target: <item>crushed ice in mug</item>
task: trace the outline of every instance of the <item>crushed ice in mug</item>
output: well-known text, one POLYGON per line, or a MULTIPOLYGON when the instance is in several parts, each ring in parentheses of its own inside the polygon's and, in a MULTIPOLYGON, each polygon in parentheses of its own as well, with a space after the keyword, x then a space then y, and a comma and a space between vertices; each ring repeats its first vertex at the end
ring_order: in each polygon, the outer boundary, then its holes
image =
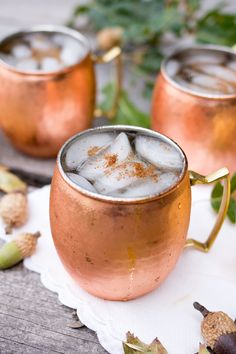
POLYGON ((75 139, 69 146, 64 154, 62 161, 63 168, 70 180, 82 188, 92 192, 108 196, 123 198, 128 198, 143 197, 151 195, 158 195, 164 192, 176 184, 182 175, 184 164, 184 157, 177 147, 161 138, 144 135, 140 133, 124 133, 101 132, 84 135, 75 139))
POLYGON ((231 94, 236 94, 236 56, 232 53, 227 53, 222 51, 206 49, 199 49, 195 48, 194 50, 190 49, 176 54, 170 59, 166 63, 165 69, 170 78, 171 78, 177 83, 186 88, 199 93, 214 95, 231 94))
POLYGON ((9 65, 14 66, 16 69, 24 71, 47 72, 56 71, 80 62, 84 57, 86 50, 84 44, 78 40, 64 33, 42 31, 44 32, 32 32, 25 34, 19 35, 13 38, 10 38, 0 46, 0 59, 9 65))

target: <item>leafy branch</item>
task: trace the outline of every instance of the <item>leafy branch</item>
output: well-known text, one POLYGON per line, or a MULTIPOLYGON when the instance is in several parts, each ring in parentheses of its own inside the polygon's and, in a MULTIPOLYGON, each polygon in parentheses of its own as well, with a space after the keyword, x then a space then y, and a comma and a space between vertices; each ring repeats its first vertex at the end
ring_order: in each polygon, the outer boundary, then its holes
MULTIPOLYGON (((204 0, 139 0, 135 1, 129 0, 93 0, 89 4, 76 6, 68 22, 72 27, 90 31, 97 33, 97 41, 99 49, 109 49, 107 47, 116 44, 122 44, 125 60, 133 65, 130 66, 138 71, 145 83, 144 95, 150 99, 154 84, 154 80, 159 70, 165 51, 167 34, 174 46, 180 37, 191 36, 192 39, 198 42, 209 43, 231 46, 236 43, 236 33, 235 29, 236 21, 236 14, 224 12, 225 5, 224 2, 203 14, 201 8, 204 0)), ((126 91, 122 93, 120 103, 120 109, 114 122, 122 124, 133 124, 147 127, 149 124, 146 119, 130 100, 126 91), (133 113, 133 119, 130 113, 124 117, 124 111, 127 112, 127 109, 133 113)), ((111 97, 109 90, 105 88, 103 105, 109 105, 111 97)))
MULTIPOLYGON (((229 206, 227 213, 227 215, 230 221, 234 224, 236 223, 236 173, 232 176, 231 181, 231 194, 229 206)), ((223 187, 221 183, 217 182, 214 187, 211 194, 211 204, 213 209, 217 212, 219 211, 222 199, 223 193, 223 187)))
POLYGON ((126 52, 128 59, 134 62, 138 68, 148 75, 156 75, 160 67, 160 63, 163 56, 163 45, 166 33, 171 34, 173 39, 174 44, 179 37, 190 35, 198 42, 211 43, 231 46, 236 43, 236 33, 235 29, 236 19, 236 14, 232 13, 223 13, 225 5, 222 3, 204 14, 200 10, 204 0, 139 0, 134 2, 131 0, 95 0, 87 5, 80 5, 76 7, 69 21, 70 26, 76 27, 78 18, 82 16, 86 15, 89 21, 89 28, 96 32, 108 28, 120 27, 123 31, 122 40, 124 51, 126 52), (138 52, 139 58, 138 63, 136 60, 138 52))

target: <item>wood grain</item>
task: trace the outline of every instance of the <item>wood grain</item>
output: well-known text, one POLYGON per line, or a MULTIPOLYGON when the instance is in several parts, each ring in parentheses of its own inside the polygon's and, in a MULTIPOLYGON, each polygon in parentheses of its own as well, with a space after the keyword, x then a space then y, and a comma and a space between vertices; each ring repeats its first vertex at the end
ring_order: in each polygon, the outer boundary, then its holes
POLYGON ((71 354, 76 353, 86 353, 91 354, 95 353, 102 354, 106 353, 99 343, 95 333, 85 327, 78 329, 72 329, 67 326, 73 321, 72 314, 73 310, 60 304, 55 294, 43 287, 39 279, 39 275, 26 269, 21 264, 13 268, 5 271, 0 271, 0 354, 14 353, 18 354, 55 353, 71 354))

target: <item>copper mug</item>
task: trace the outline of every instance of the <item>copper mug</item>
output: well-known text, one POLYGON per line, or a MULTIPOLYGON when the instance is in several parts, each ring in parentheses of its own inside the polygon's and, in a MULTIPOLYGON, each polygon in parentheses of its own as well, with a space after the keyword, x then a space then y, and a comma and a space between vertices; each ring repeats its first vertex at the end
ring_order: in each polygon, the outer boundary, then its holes
POLYGON ((211 95, 192 91, 175 82, 168 74, 166 68, 168 61, 177 57, 208 53, 225 53, 227 57, 236 58, 236 53, 232 50, 226 47, 211 45, 203 45, 181 49, 168 57, 162 62, 160 74, 156 82, 153 94, 152 103, 152 128, 168 136, 173 139, 182 146, 188 158, 190 168, 206 174, 215 169, 219 168, 225 164, 231 172, 236 171, 236 98, 236 94, 211 95))
POLYGON ((173 269, 184 247, 194 247, 199 250, 207 252, 215 240, 225 217, 229 202, 230 192, 230 182, 228 169, 223 168, 212 174, 205 176, 188 170, 188 164, 185 154, 175 142, 160 134, 147 129, 129 126, 106 126, 88 130, 78 134, 67 141, 63 146, 58 154, 57 163, 52 182, 50 200, 50 216, 51 230, 55 246, 59 256, 66 270, 74 280, 90 293, 103 299, 116 300, 130 300, 145 294, 158 287, 173 269), (94 133, 111 131, 120 132, 139 133, 154 137, 161 138, 179 150, 183 157, 184 167, 181 177, 177 183, 162 194, 128 199, 116 198, 93 193, 83 189, 71 181, 66 175, 62 167, 62 163, 67 147, 77 139, 94 133), (190 217, 191 205, 191 185, 212 183, 219 180, 224 180, 224 193, 219 213, 214 227, 205 243, 190 239, 186 240, 190 217))
POLYGON ((6 46, 12 40, 31 33, 60 33, 68 35, 81 43, 84 49, 84 57, 74 65, 66 67, 60 70, 49 72, 32 72, 19 70, 0 59, 0 126, 10 140, 18 148, 29 155, 44 157, 56 156, 60 147, 70 136, 90 127, 94 116, 105 115, 112 118, 117 108, 121 82, 121 51, 119 47, 114 47, 102 56, 95 56, 91 52, 88 40, 79 32, 62 26, 42 25, 15 33, 1 40, 0 49, 6 46), (102 112, 95 108, 96 83, 94 69, 94 63, 106 63, 112 60, 116 60, 117 89, 113 105, 109 112, 102 112))

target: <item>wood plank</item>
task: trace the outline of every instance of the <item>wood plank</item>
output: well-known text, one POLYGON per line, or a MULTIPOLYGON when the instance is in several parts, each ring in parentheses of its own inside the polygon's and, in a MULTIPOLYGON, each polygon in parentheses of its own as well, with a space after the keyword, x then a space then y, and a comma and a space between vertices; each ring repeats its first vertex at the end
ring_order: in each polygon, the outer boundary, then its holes
POLYGON ((0 354, 14 353, 19 354, 36 354, 41 353, 46 354, 61 353, 65 354, 86 353, 91 354, 95 353, 102 354, 106 353, 99 343, 95 333, 87 328, 75 329, 68 328, 68 324, 73 321, 72 314, 73 310, 60 304, 55 294, 43 287, 39 279, 39 275, 24 268, 22 264, 11 269, 0 272, 0 354))

